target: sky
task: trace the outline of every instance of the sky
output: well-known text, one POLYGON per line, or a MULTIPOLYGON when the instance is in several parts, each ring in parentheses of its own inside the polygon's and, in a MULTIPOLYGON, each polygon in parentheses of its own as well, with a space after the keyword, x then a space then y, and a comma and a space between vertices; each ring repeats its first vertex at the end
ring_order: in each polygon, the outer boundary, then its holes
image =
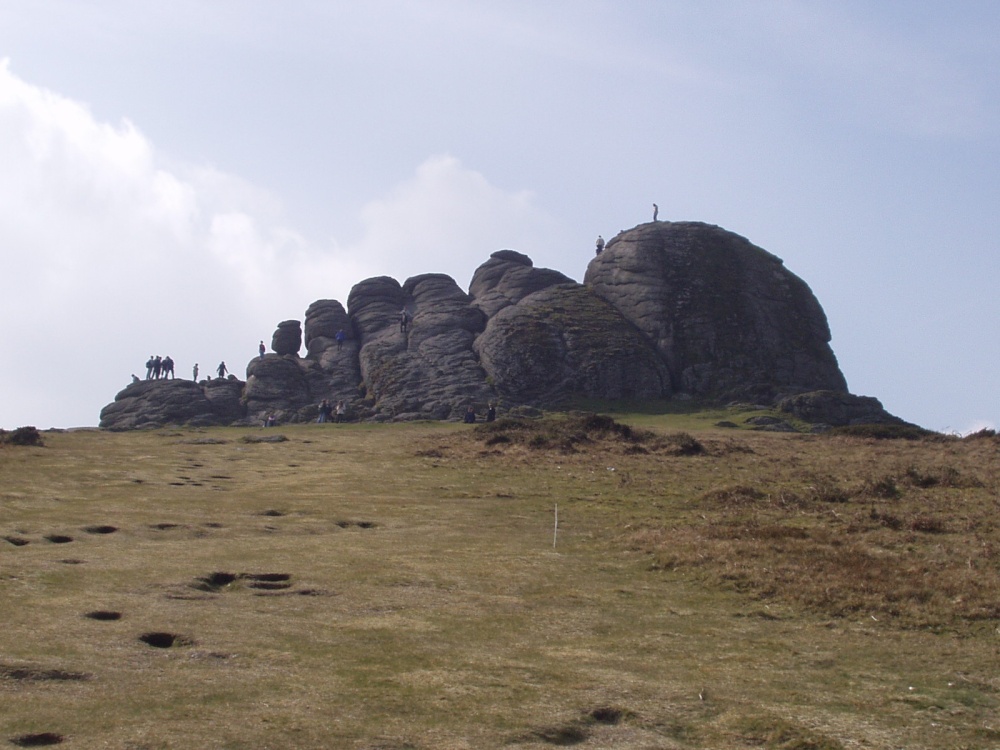
POLYGON ((725 227, 777 256, 810 286, 828 316, 834 350, 852 393, 878 397, 891 413, 931 429, 962 434, 1000 424, 1000 330, 995 313, 1000 272, 1000 4, 990 0, 512 0, 288 0, 2 0, 0 15, 0 427, 90 427, 151 354, 170 355, 183 378, 197 362, 204 377, 224 361, 238 376, 281 320, 300 320, 314 299, 346 300, 352 286, 368 277, 447 272, 467 291, 474 270, 498 249, 512 248, 581 282, 596 239, 650 220, 656 201, 660 219, 700 221, 725 227))

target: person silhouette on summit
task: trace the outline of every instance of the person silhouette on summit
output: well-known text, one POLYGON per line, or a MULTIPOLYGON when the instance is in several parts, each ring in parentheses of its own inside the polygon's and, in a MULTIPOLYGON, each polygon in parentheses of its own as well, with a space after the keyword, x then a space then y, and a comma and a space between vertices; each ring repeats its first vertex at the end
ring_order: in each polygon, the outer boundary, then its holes
POLYGON ((162 376, 165 380, 168 376, 172 379, 174 379, 174 362, 171 357, 168 355, 162 359, 161 366, 162 376))
POLYGON ((153 371, 155 363, 154 355, 150 355, 150 356, 146 363, 146 380, 152 379, 153 371))
POLYGON ((658 219, 658 208, 657 204, 653 203, 653 220, 655 223, 658 219))
POLYGON ((259 354, 260 358, 264 358, 266 352, 266 348, 264 343, 261 339, 259 346, 259 354))
POLYGON ((599 255, 601 254, 605 246, 605 242, 602 236, 598 235, 596 242, 596 254, 599 255))
POLYGON ((224 361, 222 361, 217 369, 219 379, 224 378, 228 370, 224 361))

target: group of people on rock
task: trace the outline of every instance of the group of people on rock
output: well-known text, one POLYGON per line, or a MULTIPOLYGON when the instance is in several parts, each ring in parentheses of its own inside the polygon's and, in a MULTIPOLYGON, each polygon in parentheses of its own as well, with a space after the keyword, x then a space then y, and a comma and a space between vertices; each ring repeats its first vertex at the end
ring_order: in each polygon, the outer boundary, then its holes
POLYGON ((339 400, 334 407, 328 399, 323 399, 319 405, 317 423, 325 423, 330 421, 332 414, 334 423, 340 423, 346 421, 346 405, 344 400, 339 400))
MULTIPOLYGON (((175 378, 174 368, 175 364, 170 356, 162 357, 158 355, 151 355, 146 363, 146 380, 171 379, 175 378)), ((219 379, 224 378, 229 371, 223 360, 216 369, 219 379)), ((199 366, 196 362, 192 369, 192 379, 197 383, 199 372, 199 366)), ((139 377, 133 374, 132 379, 133 383, 139 382, 139 377)))
POLYGON ((146 380, 166 378, 174 378, 174 362, 169 355, 165 357, 151 355, 146 363, 146 380))

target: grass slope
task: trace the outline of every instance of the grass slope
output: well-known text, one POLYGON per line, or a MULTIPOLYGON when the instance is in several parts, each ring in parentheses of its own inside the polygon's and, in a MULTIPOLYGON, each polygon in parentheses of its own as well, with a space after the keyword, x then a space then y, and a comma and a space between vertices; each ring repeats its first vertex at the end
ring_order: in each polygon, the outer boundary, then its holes
POLYGON ((579 418, 475 427, 441 424, 295 426, 268 431, 233 429, 45 433, 43 447, 0 445, 0 744, 94 748, 540 748, 575 745, 586 748, 981 748, 1000 744, 997 490, 997 438, 897 440, 713 430, 719 416, 689 413, 604 420, 579 418), (285 442, 245 442, 280 432, 285 442))

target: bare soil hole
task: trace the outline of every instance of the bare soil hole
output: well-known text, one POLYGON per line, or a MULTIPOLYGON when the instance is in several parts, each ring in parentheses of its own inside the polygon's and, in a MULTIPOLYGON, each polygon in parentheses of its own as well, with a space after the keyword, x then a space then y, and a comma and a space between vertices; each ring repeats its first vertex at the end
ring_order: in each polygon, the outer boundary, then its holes
POLYGON ((291 580, 291 575, 284 573, 261 573, 259 574, 244 574, 243 577, 251 581, 274 582, 285 582, 291 580))
POLYGON ((173 523, 158 523, 150 525, 150 528, 157 530, 169 530, 179 528, 179 524, 173 523))
POLYGON ((122 613, 117 611, 99 610, 87 612, 84 616, 90 619, 101 621, 116 621, 121 619, 122 613))
POLYGON ((227 572, 214 572, 196 579, 195 588, 204 591, 216 592, 236 581, 240 576, 227 572))
POLYGON ((282 517, 286 515, 286 513, 282 511, 274 509, 268 509, 260 513, 261 516, 274 517, 282 517))
POLYGON ((47 541, 56 544, 61 544, 73 542, 73 538, 69 536, 56 534, 51 534, 44 537, 47 541))
POLYGON ((29 540, 20 537, 12 536, 5 536, 4 540, 11 544, 15 546, 24 546, 29 544, 29 540))
POLYGON ((11 743, 20 747, 37 747, 54 745, 62 743, 65 738, 61 735, 56 733, 44 732, 45 733, 30 734, 22 735, 11 740, 11 743))
POLYGON ((84 560, 73 558, 64 559, 57 561, 63 564, 73 565, 84 564, 85 562, 84 560))
POLYGON ((191 639, 176 634, 164 632, 148 632, 140 635, 139 640, 148 645, 156 648, 167 649, 176 646, 194 645, 191 639))
POLYGON ((117 532, 119 528, 109 525, 94 525, 85 527, 84 531, 91 534, 111 534, 117 532))
POLYGON ((213 528, 215 529, 224 528, 223 524, 216 522, 207 522, 202 525, 207 528, 213 528))
POLYGON ((373 522, 367 521, 361 521, 356 524, 358 528, 365 529, 370 529, 375 527, 377 525, 373 522))
POLYGON ((612 725, 618 724, 623 719, 623 710, 613 707, 606 706, 596 708, 589 713, 589 716, 598 723, 612 725))

